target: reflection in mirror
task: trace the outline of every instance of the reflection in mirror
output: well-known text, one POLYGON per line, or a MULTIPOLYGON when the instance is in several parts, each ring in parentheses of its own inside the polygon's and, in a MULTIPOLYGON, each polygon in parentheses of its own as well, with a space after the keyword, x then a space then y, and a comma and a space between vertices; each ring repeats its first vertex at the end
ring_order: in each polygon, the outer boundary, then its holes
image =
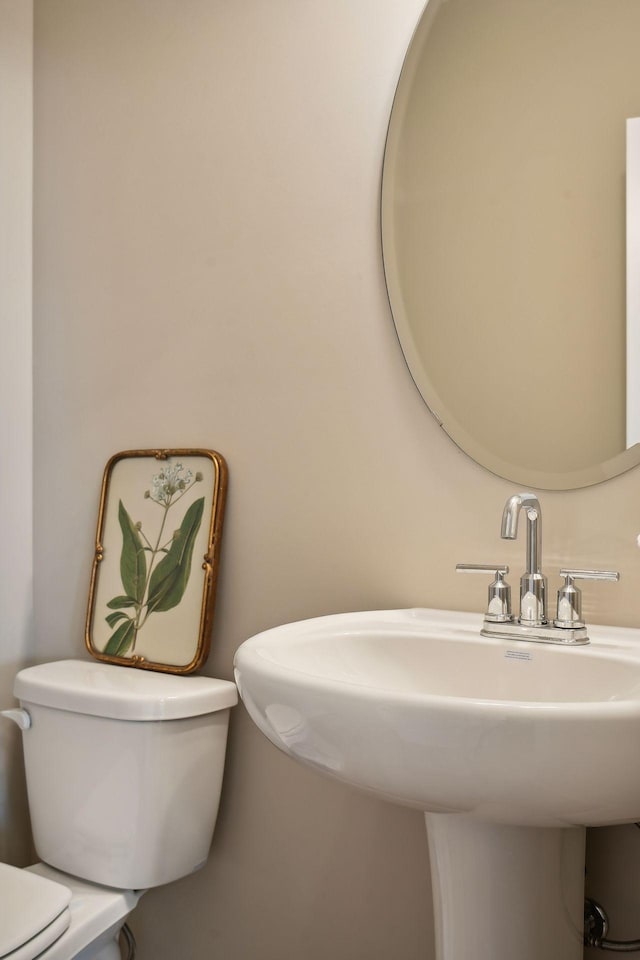
POLYGON ((451 437, 471 456, 497 474, 534 487, 565 489, 598 482, 640 463, 640 332, 640 280, 640 186, 633 185, 640 177, 640 120, 640 89, 640 2, 630 0, 430 0, 409 48, 394 102, 384 161, 382 219, 385 272, 395 324, 411 372, 429 407, 451 437), (627 330, 626 317, 636 311, 636 324, 627 330), (626 257, 636 261, 627 282, 626 257))

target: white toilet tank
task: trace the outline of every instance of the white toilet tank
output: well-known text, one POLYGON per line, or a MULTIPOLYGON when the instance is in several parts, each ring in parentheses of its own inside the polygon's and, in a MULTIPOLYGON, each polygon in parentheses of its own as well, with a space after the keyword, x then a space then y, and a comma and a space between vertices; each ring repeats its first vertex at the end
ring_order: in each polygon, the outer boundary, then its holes
POLYGON ((238 701, 234 683, 205 677, 176 676, 91 661, 70 660, 48 663, 22 670, 16 677, 14 693, 31 718, 31 726, 22 732, 30 813, 36 851, 43 861, 66 873, 114 888, 142 889, 164 884, 197 870, 207 859, 220 798, 230 708, 238 701))

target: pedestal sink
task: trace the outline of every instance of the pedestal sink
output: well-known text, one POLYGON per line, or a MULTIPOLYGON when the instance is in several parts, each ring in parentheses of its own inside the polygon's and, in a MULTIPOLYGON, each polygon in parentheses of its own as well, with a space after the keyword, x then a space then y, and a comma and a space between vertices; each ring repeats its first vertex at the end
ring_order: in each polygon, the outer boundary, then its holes
POLYGON ((591 627, 589 646, 570 647, 480 637, 481 616, 433 610, 419 609, 333 615, 274 628, 245 641, 235 655, 236 682, 247 710, 261 731, 290 757, 367 792, 425 812, 431 862, 438 960, 580 960, 582 952, 585 827, 640 820, 640 630, 591 627))

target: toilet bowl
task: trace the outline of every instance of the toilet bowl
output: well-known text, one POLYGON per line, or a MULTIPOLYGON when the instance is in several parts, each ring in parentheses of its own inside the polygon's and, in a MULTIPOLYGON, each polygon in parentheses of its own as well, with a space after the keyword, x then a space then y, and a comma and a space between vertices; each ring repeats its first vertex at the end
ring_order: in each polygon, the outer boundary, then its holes
POLYGON ((217 815, 222 779, 230 708, 238 701, 235 685, 223 680, 156 673, 90 661, 67 660, 27 668, 18 674, 13 688, 21 707, 1 712, 22 728, 28 797, 35 849, 42 862, 23 870, 0 863, 0 904, 10 904, 11 922, 0 924, 0 960, 119 960, 118 940, 121 928, 145 890, 197 871, 206 861, 217 815))

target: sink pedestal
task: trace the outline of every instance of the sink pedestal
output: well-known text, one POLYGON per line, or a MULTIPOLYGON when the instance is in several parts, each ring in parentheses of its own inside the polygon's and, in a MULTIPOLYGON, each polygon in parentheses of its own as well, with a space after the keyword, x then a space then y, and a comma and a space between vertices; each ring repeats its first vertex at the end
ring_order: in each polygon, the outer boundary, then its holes
POLYGON ((458 814, 438 814, 426 813, 433 888, 437 960, 582 960, 585 838, 585 828, 552 828, 524 827, 486 823, 458 814))

